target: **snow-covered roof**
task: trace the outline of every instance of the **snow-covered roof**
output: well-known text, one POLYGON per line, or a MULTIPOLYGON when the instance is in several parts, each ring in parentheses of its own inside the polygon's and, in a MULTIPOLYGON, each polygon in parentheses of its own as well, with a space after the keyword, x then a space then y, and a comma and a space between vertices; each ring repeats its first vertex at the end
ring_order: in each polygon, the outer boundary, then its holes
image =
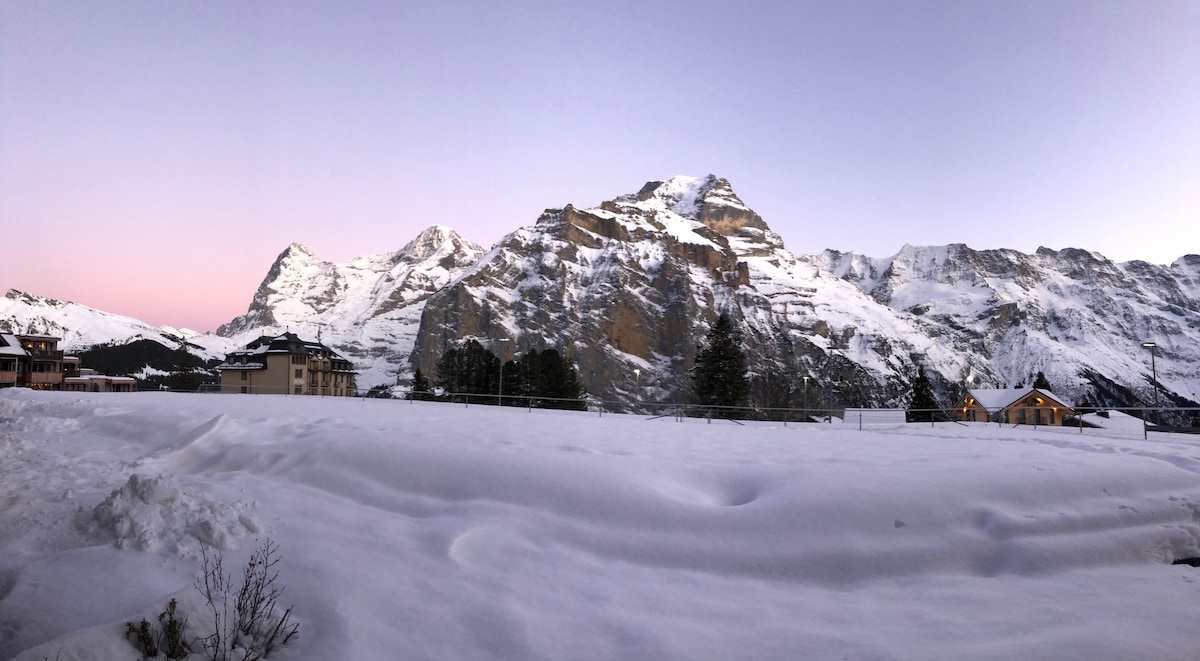
POLYGON ((21 346, 20 342, 13 334, 5 333, 0 333, 0 355, 27 356, 28 352, 21 346))
POLYGON ((93 381, 97 381, 115 383, 133 383, 137 380, 131 377, 117 376, 112 376, 100 374, 91 374, 75 377, 65 377, 63 380, 64 383, 89 383, 93 381))
POLYGON ((1030 387, 1023 388, 1001 389, 973 389, 968 391, 969 396, 973 398, 979 406, 990 412, 1002 410, 1035 391, 1050 399, 1066 407, 1071 407, 1070 403, 1064 398, 1060 397, 1049 391, 1030 387))
POLYGON ((237 370, 249 370, 264 369, 266 364, 257 362, 239 363, 232 363, 226 362, 219 365, 217 365, 215 369, 220 370, 232 369, 237 370))
POLYGON ((349 362, 347 359, 334 350, 319 342, 304 340, 289 331, 275 336, 263 335, 249 343, 245 348, 236 350, 229 353, 226 358, 227 364, 235 357, 260 355, 265 354, 302 354, 349 362))

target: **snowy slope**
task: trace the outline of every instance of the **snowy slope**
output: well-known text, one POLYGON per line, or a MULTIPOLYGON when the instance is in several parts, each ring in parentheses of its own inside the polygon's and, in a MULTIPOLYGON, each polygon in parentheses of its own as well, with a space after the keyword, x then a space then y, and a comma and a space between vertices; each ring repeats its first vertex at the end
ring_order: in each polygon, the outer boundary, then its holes
POLYGON ((225 567, 237 576, 250 550, 267 537, 280 545, 281 606, 293 606, 301 635, 277 654, 280 659, 308 660, 789 659, 987 660, 1040 659, 1192 661, 1200 649, 1200 569, 1170 563, 1200 555, 1200 445, 1179 435, 1143 442, 1140 431, 1010 428, 987 424, 902 425, 861 432, 849 425, 678 422, 619 415, 335 398, 154 393, 80 394, 0 391, 0 658, 22 661, 133 659, 123 623, 154 618, 177 596, 197 636, 206 622, 194 591, 200 541, 225 552, 225 567))
POLYGON ((193 331, 165 326, 156 328, 134 318, 110 313, 73 302, 56 300, 10 289, 4 299, 0 300, 0 328, 7 332, 51 335, 62 338, 60 348, 67 352, 82 351, 95 344, 106 343, 124 344, 139 339, 151 340, 171 348, 178 347, 182 340, 191 345, 189 351, 205 359, 220 359, 235 346, 230 340, 208 334, 199 334, 193 331))
POLYGON ((939 247, 904 247, 897 255, 883 260, 830 252, 814 259, 820 266, 852 283, 899 315, 909 317, 971 360, 959 377, 972 376, 975 382, 1000 386, 1030 381, 1032 375, 1042 370, 1059 389, 1079 400, 1121 402, 1121 393, 1104 393, 1113 386, 1132 388, 1131 401, 1150 402, 1153 398, 1150 357, 1142 342, 1156 342, 1156 373, 1165 390, 1195 402, 1200 378, 1200 255, 1187 255, 1168 267, 1139 262, 1115 263, 1098 254, 1076 249, 1054 251, 1043 248, 1031 255, 1009 250, 975 251, 961 244, 939 247))
POLYGON ((324 262, 302 245, 292 244, 276 260, 255 295, 247 313, 218 328, 216 334, 229 338, 240 346, 263 334, 272 334, 288 329, 307 338, 318 338, 352 360, 359 372, 358 384, 361 388, 394 383, 399 374, 407 372, 407 357, 411 353, 425 298, 445 285, 478 259, 484 250, 447 228, 433 225, 399 251, 363 257, 341 264, 324 262))

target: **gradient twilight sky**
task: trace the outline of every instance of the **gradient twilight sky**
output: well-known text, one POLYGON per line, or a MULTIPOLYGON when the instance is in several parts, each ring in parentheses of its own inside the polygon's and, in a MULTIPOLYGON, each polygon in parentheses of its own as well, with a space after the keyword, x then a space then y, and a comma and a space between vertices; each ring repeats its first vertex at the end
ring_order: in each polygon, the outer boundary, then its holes
POLYGON ((331 262, 397 250, 429 224, 445 224, 486 247, 551 206, 590 206, 676 174, 723 176, 798 255, 832 248, 886 258, 903 246, 963 242, 975 248, 1085 247, 1115 259, 1167 263, 1200 249, 1200 0, 660 2, 416 2, 3 0, 0 7, 0 286, 70 300, 151 322, 209 330, 243 312, 275 257, 295 240, 331 262))

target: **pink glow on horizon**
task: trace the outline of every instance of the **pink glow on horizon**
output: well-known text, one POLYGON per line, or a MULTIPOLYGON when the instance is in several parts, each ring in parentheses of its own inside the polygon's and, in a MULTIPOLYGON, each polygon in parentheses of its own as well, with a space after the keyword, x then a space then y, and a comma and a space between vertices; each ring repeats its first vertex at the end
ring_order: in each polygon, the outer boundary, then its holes
POLYGON ((430 3, 160 3, 67 1, 0 5, 0 286, 76 302, 158 324, 209 331, 243 313, 279 251, 298 241, 332 263, 399 249, 429 224, 445 224, 484 246, 535 220, 546 207, 590 206, 675 174, 723 176, 798 255, 835 249, 886 258, 904 245, 966 244, 977 249, 1085 248, 1119 261, 1138 259, 1164 264, 1200 249, 1200 84, 1200 15, 1193 2, 911 3, 637 3, 506 5, 484 2, 430 3))

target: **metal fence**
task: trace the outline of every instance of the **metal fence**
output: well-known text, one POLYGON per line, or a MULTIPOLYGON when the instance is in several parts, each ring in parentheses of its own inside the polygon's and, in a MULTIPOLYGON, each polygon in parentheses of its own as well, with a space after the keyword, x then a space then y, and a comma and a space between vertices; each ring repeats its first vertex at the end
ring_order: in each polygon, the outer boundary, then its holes
MULTIPOLYGON (((785 426, 797 424, 832 424, 851 425, 859 429, 925 424, 934 427, 941 425, 1020 427, 1077 428, 1081 434, 1088 429, 1102 429, 1107 427, 1094 419, 1114 412, 1130 416, 1121 429, 1137 428, 1145 437, 1154 432, 1200 435, 1200 407, 1133 407, 1077 408, 1075 415, 1058 415, 1052 423, 1033 413, 1046 407, 1009 407, 1013 412, 1023 408, 1030 414, 1023 417, 1027 422, 1012 423, 998 416, 985 420, 965 420, 953 410, 937 409, 865 408, 794 408, 704 405, 682 402, 604 400, 596 397, 566 398, 504 394, 459 393, 440 391, 408 391, 397 397, 388 391, 359 389, 347 395, 355 398, 392 400, 400 402, 426 401, 466 407, 477 406, 500 406, 525 409, 529 412, 552 409, 592 413, 598 416, 617 413, 642 415, 653 420, 670 419, 678 422, 700 419, 710 423, 778 422, 785 426)), ((251 394, 298 396, 334 396, 315 393, 298 393, 290 387, 256 386, 251 394)), ((240 390, 222 389, 218 384, 205 384, 196 392, 240 395, 240 390)))

